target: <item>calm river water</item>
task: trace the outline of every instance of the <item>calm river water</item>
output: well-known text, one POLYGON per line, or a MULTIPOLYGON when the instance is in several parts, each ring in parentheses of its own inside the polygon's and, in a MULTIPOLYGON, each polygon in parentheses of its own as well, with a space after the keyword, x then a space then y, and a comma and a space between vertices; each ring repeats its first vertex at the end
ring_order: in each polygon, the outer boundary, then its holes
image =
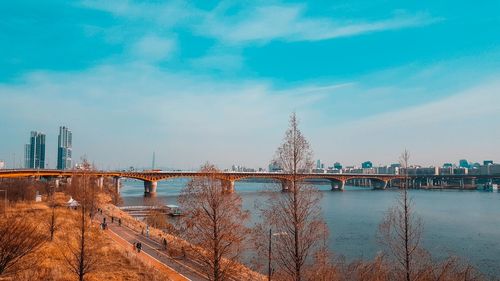
MULTIPOLYGON (((416 213, 423 219, 424 224, 423 243, 425 248, 430 251, 435 258, 443 258, 449 255, 460 256, 479 268, 483 273, 494 276, 500 276, 500 193, 495 192, 448 190, 412 190, 411 195, 413 199, 416 213)), ((316 186, 322 191, 323 197, 321 203, 322 210, 330 231, 330 246, 334 253, 345 256, 348 260, 373 258, 381 248, 375 237, 378 226, 386 210, 394 204, 397 196, 397 190, 387 190, 383 191, 347 186, 345 192, 333 192, 329 190, 330 185, 320 185, 316 186)), ((270 188, 271 184, 267 183, 245 182, 236 182, 236 191, 242 196, 244 208, 254 212, 255 203, 266 198, 258 191, 270 188)), ((158 182, 157 194, 156 198, 166 204, 176 204, 177 197, 188 180, 183 178, 158 182)), ((122 182, 121 194, 125 205, 140 205, 147 204, 149 200, 144 198, 144 190, 142 181, 134 181, 128 180, 122 182)), ((254 219, 258 214, 253 213, 254 219)))

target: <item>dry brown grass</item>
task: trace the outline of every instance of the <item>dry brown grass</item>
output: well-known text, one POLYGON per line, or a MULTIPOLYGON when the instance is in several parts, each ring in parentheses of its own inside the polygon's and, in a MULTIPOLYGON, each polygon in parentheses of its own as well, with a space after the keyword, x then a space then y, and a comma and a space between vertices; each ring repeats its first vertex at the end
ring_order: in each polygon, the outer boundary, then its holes
MULTIPOLYGON (((63 281, 76 280, 77 278, 68 268, 63 256, 64 246, 69 237, 76 217, 78 216, 77 211, 70 210, 64 207, 57 208, 58 220, 60 227, 55 234, 54 241, 48 242, 34 253, 29 258, 36 261, 35 265, 13 276, 1 278, 0 280, 17 280, 21 281, 28 280, 58 280, 63 281)), ((99 259, 98 265, 96 270, 86 276, 86 280, 90 281, 99 280, 169 280, 167 276, 162 272, 138 259, 132 251, 116 243, 104 232, 98 231, 99 238, 101 245, 98 251, 99 259)), ((36 220, 42 223, 45 218, 49 216, 49 209, 45 203, 21 202, 10 206, 8 212, 21 216, 36 220)), ((58 202, 63 203, 67 201, 68 197, 58 193, 57 198, 58 202)))
MULTIPOLYGON (((181 250, 184 248, 186 256, 189 258, 196 253, 191 253, 189 249, 193 248, 194 246, 189 244, 188 242, 174 235, 166 233, 158 229, 149 227, 150 238, 160 241, 164 238, 168 241, 168 249, 170 255, 179 257, 183 255, 181 250)), ((118 217, 122 219, 122 225, 140 232, 146 229, 145 223, 137 220, 111 203, 107 203, 102 205, 104 213, 110 216, 118 217)), ((236 270, 242 280, 266 280, 265 276, 248 268, 242 264, 236 264, 236 270)))

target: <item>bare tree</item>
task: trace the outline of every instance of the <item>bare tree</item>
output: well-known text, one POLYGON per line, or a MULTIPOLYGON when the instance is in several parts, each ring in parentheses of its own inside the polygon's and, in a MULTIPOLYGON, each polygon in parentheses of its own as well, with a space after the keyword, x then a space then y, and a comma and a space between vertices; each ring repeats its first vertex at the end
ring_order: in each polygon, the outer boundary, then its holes
POLYGON ((57 231, 59 227, 58 216, 56 211, 57 205, 52 195, 52 197, 48 203, 48 204, 50 208, 50 213, 47 221, 47 225, 49 230, 50 236, 50 241, 53 241, 54 235, 56 231, 57 231))
POLYGON ((241 256, 244 240, 248 230, 244 224, 249 214, 241 209, 241 197, 235 193, 231 194, 224 193, 224 186, 218 178, 219 171, 212 165, 207 164, 202 167, 201 172, 207 172, 208 176, 201 178, 196 178, 189 182, 180 195, 179 202, 183 209, 183 215, 180 222, 183 233, 192 246, 190 252, 194 253, 194 258, 204 265, 207 280, 226 280, 236 272, 236 266, 241 256))
POLYGON ((35 197, 35 183, 33 180, 22 178, 18 178, 14 179, 3 179, 0 183, 0 189, 7 190, 7 199, 12 202, 22 201, 29 200, 33 200, 35 197))
POLYGON ((284 173, 288 173, 291 177, 282 183, 288 192, 282 193, 270 193, 270 197, 264 205, 262 212, 264 225, 268 225, 275 233, 280 234, 274 237, 272 250, 273 260, 277 265, 276 278, 299 281, 306 278, 306 267, 308 260, 321 245, 321 241, 326 238, 326 225, 321 215, 320 204, 321 195, 317 189, 301 180, 300 174, 311 170, 313 165, 312 158, 312 151, 309 144, 298 127, 298 122, 294 112, 290 118, 290 125, 285 135, 283 144, 278 148, 273 162, 281 167, 284 173))
POLYGON ((400 190, 397 201, 395 206, 389 209, 382 222, 379 226, 380 242, 385 245, 391 255, 398 266, 398 272, 402 273, 402 279, 409 281, 414 280, 418 275, 421 268, 422 256, 426 254, 420 247, 422 231, 422 222, 420 218, 414 214, 412 200, 409 195, 408 190, 408 171, 410 155, 406 149, 400 157, 400 162, 403 174, 403 183, 400 190))
POLYGON ((40 229, 39 225, 29 219, 29 218, 17 215, 12 215, 0 219, 0 277, 14 274, 29 267, 32 263, 27 262, 29 255, 41 247, 47 240, 47 238, 40 229))
POLYGON ((80 205, 79 213, 75 222, 75 230, 72 234, 66 241, 66 249, 63 253, 65 260, 70 271, 77 275, 80 281, 85 280, 85 276, 91 272, 96 270, 98 259, 98 239, 96 239, 96 228, 91 224, 90 211, 95 202, 95 193, 91 191, 90 187, 93 183, 88 173, 84 170, 79 177, 74 177, 72 183, 74 186, 73 195, 80 205))

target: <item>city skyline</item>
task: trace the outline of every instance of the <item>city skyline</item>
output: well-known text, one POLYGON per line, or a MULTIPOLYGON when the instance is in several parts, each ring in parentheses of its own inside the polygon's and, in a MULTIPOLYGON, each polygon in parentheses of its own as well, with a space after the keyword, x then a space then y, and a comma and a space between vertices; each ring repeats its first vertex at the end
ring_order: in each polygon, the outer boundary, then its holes
MULTIPOLYGON (((14 167, 12 167, 12 163, 6 165, 8 168, 35 168, 48 169, 55 168, 60 170, 71 169, 76 165, 80 164, 81 159, 75 162, 72 161, 72 131, 66 126, 59 126, 59 134, 57 138, 56 166, 52 167, 46 159, 51 159, 45 155, 46 147, 46 134, 41 132, 31 131, 29 139, 30 143, 24 145, 24 165, 19 162, 14 163, 14 167)), ((338 170, 356 168, 367 169, 385 167, 391 167, 395 165, 399 165, 399 162, 382 163, 374 164, 371 160, 367 160, 361 163, 341 163, 337 161, 331 160, 322 161, 321 159, 315 159, 314 170, 328 170, 333 169, 338 170)), ((435 165, 424 165, 417 163, 413 163, 410 167, 447 167, 470 168, 481 165, 486 166, 489 164, 498 164, 489 158, 478 161, 470 161, 466 159, 460 159, 455 162, 445 162, 435 165)), ((258 166, 248 166, 232 163, 230 167, 220 167, 227 170, 243 169, 260 170, 267 166, 271 170, 272 163, 265 164, 258 166)), ((141 169, 156 168, 155 163, 156 161, 155 152, 153 152, 151 167, 147 166, 138 166, 128 165, 117 167, 120 169, 128 168, 141 169)), ((160 166, 159 169, 177 169, 180 167, 170 167, 160 166)), ((0 159, 3 165, 9 160, 0 159)), ((196 170, 196 166, 186 170, 196 170)), ((104 169, 104 167, 98 167, 96 168, 104 169)))
POLYGON ((108 1, 82 1, 73 3, 53 3, 49 5, 33 2, 28 5, 8 2, 0 4, 1 25, 5 32, 0 35, 0 113, 2 138, 0 148, 0 158, 10 164, 14 152, 21 161, 27 132, 34 130, 47 132, 47 159, 51 168, 56 166, 57 127, 64 123, 78 134, 73 160, 85 155, 102 168, 149 167, 155 151, 157 167, 196 168, 208 161, 225 168, 237 163, 252 167, 267 166, 287 124, 289 113, 296 110, 302 128, 318 158, 349 165, 371 160, 374 165, 394 163, 405 148, 410 149, 413 164, 440 166, 444 163, 464 159, 474 162, 490 159, 499 162, 500 152, 494 140, 500 139, 498 115, 500 111, 500 64, 498 3, 491 1, 479 6, 450 2, 446 4, 390 1, 380 5, 367 1, 363 5, 340 1, 334 4, 274 2, 204 4, 196 6, 180 1, 161 4, 108 1))

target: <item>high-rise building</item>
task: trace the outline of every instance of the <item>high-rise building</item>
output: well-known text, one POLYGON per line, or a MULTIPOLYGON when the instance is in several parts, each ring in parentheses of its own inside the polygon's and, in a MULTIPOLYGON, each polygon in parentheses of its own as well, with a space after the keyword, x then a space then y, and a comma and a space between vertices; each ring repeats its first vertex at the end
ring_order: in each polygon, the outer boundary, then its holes
POLYGON ((30 144, 25 144, 24 149, 24 167, 26 168, 30 168, 30 144))
POLYGON ((63 170, 68 169, 72 167, 72 132, 66 126, 60 126, 59 129, 58 144, 57 165, 57 169, 63 170))
POLYGON ((30 137, 30 143, 25 145, 25 167, 33 169, 45 169, 45 141, 46 135, 40 132, 32 131, 30 137))
POLYGON ((372 168, 373 166, 372 162, 371 161, 367 161, 362 163, 362 168, 372 168))
POLYGON ((465 159, 461 159, 459 162, 459 167, 464 168, 469 168, 470 166, 469 162, 465 159))
POLYGON ((318 159, 316 163, 316 169, 320 169, 321 167, 321 160, 318 159))

